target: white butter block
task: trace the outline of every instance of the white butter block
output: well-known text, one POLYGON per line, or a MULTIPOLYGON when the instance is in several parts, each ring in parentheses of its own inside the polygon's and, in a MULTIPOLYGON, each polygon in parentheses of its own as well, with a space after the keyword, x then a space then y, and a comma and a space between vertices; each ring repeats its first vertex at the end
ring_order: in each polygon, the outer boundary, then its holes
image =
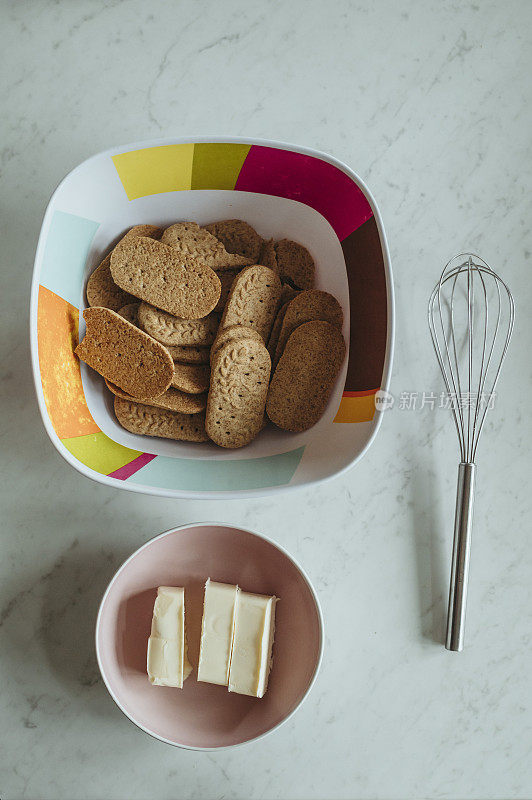
POLYGON ((147 657, 147 671, 150 682, 154 685, 182 688, 184 680, 188 677, 192 670, 188 660, 184 616, 185 609, 184 602, 184 589, 180 587, 169 587, 163 586, 158 588, 153 612, 151 634, 148 640, 147 657))
POLYGON ((198 681, 228 686, 233 636, 235 602, 239 590, 237 586, 223 583, 213 582, 209 578, 206 583, 205 589, 198 674, 198 681))
POLYGON ((272 660, 272 652, 275 624, 275 608, 277 597, 260 595, 239 591, 236 600, 232 656, 229 675, 228 691, 261 698, 266 691, 272 660))

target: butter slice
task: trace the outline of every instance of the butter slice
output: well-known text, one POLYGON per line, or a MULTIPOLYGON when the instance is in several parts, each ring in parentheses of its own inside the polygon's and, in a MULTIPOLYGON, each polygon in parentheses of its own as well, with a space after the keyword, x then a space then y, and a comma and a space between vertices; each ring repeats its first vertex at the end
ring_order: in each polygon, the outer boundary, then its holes
POLYGON ((239 591, 236 600, 232 658, 229 675, 228 691, 261 698, 266 691, 272 660, 272 652, 275 624, 275 606, 278 599, 274 596, 266 596, 239 591))
POLYGON ((209 577, 205 585, 204 603, 198 671, 198 681, 206 682, 226 686, 228 685, 233 639, 235 603, 239 591, 238 586, 211 581, 209 577))
POLYGON ((148 640, 147 657, 147 670, 150 683, 154 685, 182 688, 184 680, 188 677, 192 670, 191 666, 188 660, 184 616, 184 589, 180 587, 169 587, 163 586, 158 588, 153 612, 151 634, 148 640))

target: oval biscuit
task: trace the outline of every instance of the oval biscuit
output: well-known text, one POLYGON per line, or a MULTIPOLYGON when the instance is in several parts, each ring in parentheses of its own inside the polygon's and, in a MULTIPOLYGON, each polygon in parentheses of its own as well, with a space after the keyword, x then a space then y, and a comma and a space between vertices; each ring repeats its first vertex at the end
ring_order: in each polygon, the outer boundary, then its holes
POLYGON ((239 448, 251 442, 263 427, 265 405, 271 364, 268 352, 263 343, 252 339, 232 339, 221 346, 214 356, 211 375, 211 384, 207 401, 206 420, 206 430, 210 438, 218 445, 228 448, 239 448))
POLYGON ((221 346, 232 339, 254 339, 252 340, 263 342, 262 337, 259 332, 249 327, 238 325, 232 325, 226 328, 220 328, 211 348, 211 354, 210 358, 211 364, 215 354, 221 346))
POLYGON ((269 419, 280 428, 294 432, 305 431, 318 422, 325 410, 338 374, 345 356, 346 348, 342 335, 338 327, 325 321, 314 320, 300 325, 290 336, 272 378, 268 394, 266 409, 269 419))
POLYGON ((220 279, 221 285, 221 293, 220 298, 214 310, 217 311, 223 312, 234 280, 241 270, 234 270, 230 270, 220 271, 216 273, 220 279))
POLYGON ((176 361, 184 363, 199 364, 208 364, 210 356, 210 346, 176 345, 165 345, 172 358, 176 361))
POLYGON ((274 366, 278 362, 287 341, 292 332, 300 325, 311 320, 319 320, 326 321, 341 328, 343 323, 343 310, 334 296, 327 292, 319 290, 307 290, 299 293, 288 303, 280 330, 273 360, 274 366))
POLYGON ((209 388, 210 378, 210 368, 208 365, 194 364, 183 364, 178 362, 174 362, 174 374, 171 382, 171 386, 189 394, 197 395, 203 393, 209 388))
POLYGON ((250 259, 251 264, 258 263, 262 245, 263 239, 251 225, 243 220, 235 219, 230 219, 212 223, 203 227, 217 238, 224 246, 229 253, 238 254, 250 259))
POLYGON ((186 345, 203 346, 210 345, 214 340, 219 324, 219 316, 212 313, 201 319, 188 320, 177 317, 143 301, 138 308, 138 317, 140 326, 151 336, 164 345, 186 345))
POLYGON ((75 350, 76 355, 103 376, 132 396, 141 399, 160 395, 169 387, 174 375, 174 362, 165 347, 123 318, 117 313, 107 308, 93 307, 84 310, 83 314, 87 327, 85 336, 75 350))
POLYGON ((259 258, 258 263, 277 271, 278 269, 275 247, 275 243, 273 239, 263 241, 259 258))
POLYGON ((253 263, 250 259, 237 254, 229 253, 221 242, 211 233, 194 222, 175 223, 165 230, 161 238, 162 242, 210 267, 214 270, 223 270, 246 266, 253 263))
POLYGON ((110 266, 112 278, 118 286, 133 295, 171 314, 184 319, 199 319, 210 313, 217 304, 221 291, 220 280, 211 268, 200 263, 192 257, 184 254, 165 244, 146 237, 140 237, 136 239, 121 242, 112 252, 110 266))
POLYGON ((118 314, 129 322, 139 328, 138 316, 139 302, 133 302, 135 303, 130 303, 124 306, 117 311, 118 314))
MULTIPOLYGON (((174 411, 186 414, 193 414, 198 413, 204 410, 206 406, 206 394, 196 395, 188 394, 171 387, 162 394, 156 397, 149 398, 149 405, 174 411)), ((137 398, 131 396, 109 381, 105 378, 105 382, 110 391, 117 397, 134 402, 138 402, 137 398)))
POLYGON ((284 317, 289 303, 287 302, 280 306, 274 321, 268 342, 267 347, 273 362, 274 357, 279 338, 284 317))
POLYGON ((279 304, 281 289, 279 277, 274 271, 261 265, 255 265, 243 269, 233 282, 220 324, 221 329, 233 325, 241 325, 255 329, 259 332, 265 343, 268 339, 279 304))
MULTIPOLYGON (((111 253, 109 253, 89 277, 86 289, 87 301, 89 306, 106 307, 116 311, 137 299, 116 285, 111 275, 110 266, 111 253)), ((128 241, 141 236, 158 239, 162 233, 162 229, 153 225, 139 225, 131 228, 119 242, 128 241)))
POLYGON ((205 416, 203 412, 198 414, 183 414, 137 402, 123 399, 115 395, 114 404, 115 414, 120 425, 133 434, 153 436, 183 441, 200 442, 209 440, 205 431, 205 416))
POLYGON ((308 250, 303 245, 290 240, 284 239, 275 243, 275 249, 277 265, 277 269, 282 279, 288 281, 295 287, 299 289, 309 289, 314 286, 315 266, 314 261, 308 250))

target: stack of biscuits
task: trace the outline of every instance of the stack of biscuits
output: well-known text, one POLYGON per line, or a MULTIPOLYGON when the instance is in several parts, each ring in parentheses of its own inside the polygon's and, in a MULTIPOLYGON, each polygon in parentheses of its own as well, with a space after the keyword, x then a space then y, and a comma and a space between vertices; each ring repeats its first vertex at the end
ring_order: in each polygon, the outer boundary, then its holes
POLYGON ((87 286, 86 335, 76 349, 76 355, 103 376, 108 389, 113 393, 115 414, 119 424, 132 433, 192 442, 211 441, 222 447, 235 448, 248 444, 260 433, 269 418, 277 427, 294 432, 307 430, 321 418, 346 353, 341 330, 344 317, 338 301, 329 293, 314 289, 314 260, 303 245, 289 240, 265 240, 243 220, 224 220, 201 227, 193 222, 178 223, 164 229, 151 225, 138 225, 129 230, 90 276, 87 286))

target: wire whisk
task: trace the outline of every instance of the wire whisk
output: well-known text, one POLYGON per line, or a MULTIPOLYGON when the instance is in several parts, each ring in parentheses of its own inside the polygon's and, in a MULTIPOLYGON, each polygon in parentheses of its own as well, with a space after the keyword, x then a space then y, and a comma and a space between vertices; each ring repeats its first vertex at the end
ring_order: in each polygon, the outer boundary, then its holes
POLYGON ((428 307, 428 323, 437 358, 443 377, 459 440, 460 454, 447 628, 446 649, 458 651, 463 649, 472 521, 476 452, 488 411, 495 403, 495 390, 514 327, 515 309, 514 299, 507 285, 484 260, 474 254, 465 253, 454 257, 446 265, 430 297, 428 307))

